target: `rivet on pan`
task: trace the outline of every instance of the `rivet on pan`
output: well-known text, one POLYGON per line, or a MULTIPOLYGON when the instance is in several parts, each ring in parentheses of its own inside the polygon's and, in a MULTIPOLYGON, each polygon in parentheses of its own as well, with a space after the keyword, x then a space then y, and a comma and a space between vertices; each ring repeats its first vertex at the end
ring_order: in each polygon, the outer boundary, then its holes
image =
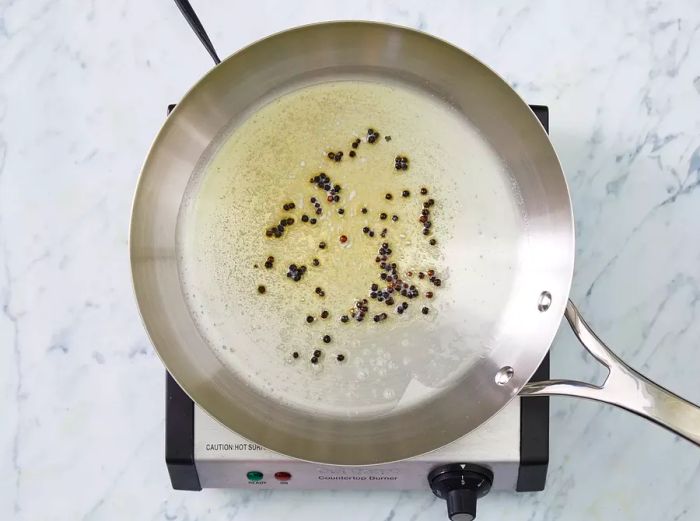
POLYGON ((552 297, 551 293, 547 291, 543 291, 539 296, 538 305, 538 310, 541 312, 547 311, 551 305, 552 301, 552 297))
POLYGON ((499 385, 504 385, 510 381, 514 374, 514 369, 510 366, 504 366, 496 373, 495 378, 495 382, 499 385))

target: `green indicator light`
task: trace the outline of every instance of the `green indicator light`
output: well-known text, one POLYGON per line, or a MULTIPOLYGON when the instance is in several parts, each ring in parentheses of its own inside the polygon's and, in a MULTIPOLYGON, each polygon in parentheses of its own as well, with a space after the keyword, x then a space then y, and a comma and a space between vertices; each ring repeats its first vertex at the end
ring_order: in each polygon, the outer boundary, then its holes
POLYGON ((259 471, 248 471, 246 475, 248 480, 251 481, 259 481, 263 479, 263 473, 259 471))

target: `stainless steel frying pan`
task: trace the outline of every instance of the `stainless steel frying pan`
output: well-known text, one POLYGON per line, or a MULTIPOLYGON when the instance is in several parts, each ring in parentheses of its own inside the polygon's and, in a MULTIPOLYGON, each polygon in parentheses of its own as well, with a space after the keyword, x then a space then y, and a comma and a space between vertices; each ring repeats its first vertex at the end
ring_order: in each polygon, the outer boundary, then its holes
MULTIPOLYGON (((151 339, 169 372, 199 406, 232 430, 272 450, 301 459, 332 464, 373 464, 398 460, 434 450, 461 437, 481 425, 517 396, 562 395, 578 396, 617 405, 651 420, 700 445, 700 408, 658 386, 626 365, 595 336, 568 298, 574 263, 574 229, 567 185, 553 147, 536 117, 506 82, 472 56, 440 40, 409 29, 374 23, 338 22, 296 28, 267 38, 233 55, 211 70, 187 93, 163 125, 146 159, 136 192, 131 223, 130 248, 133 281, 140 311, 151 339), (514 259, 515 283, 492 319, 496 333, 477 359, 450 376, 448 384, 423 399, 412 398, 380 412, 350 416, 310 407, 292 407, 259 392, 246 378, 227 369, 202 338, 186 304, 180 282, 176 250, 176 225, 185 189, 195 169, 219 135, 248 110, 286 90, 355 73, 378 81, 391 80, 442 98, 475 127, 498 154, 516 185, 521 207, 528 224, 518 258, 514 259), (584 347, 610 371, 602 387, 575 381, 528 382, 548 350, 564 314, 584 347)), ((327 396, 325 405, 333 405, 333 396, 327 396)))

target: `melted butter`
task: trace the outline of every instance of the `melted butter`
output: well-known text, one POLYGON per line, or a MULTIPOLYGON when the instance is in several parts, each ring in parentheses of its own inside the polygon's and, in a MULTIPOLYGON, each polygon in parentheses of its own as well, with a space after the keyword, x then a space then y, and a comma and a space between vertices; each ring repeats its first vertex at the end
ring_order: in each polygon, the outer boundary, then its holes
POLYGON ((258 389, 294 406, 334 411, 342 404, 347 414, 373 413, 396 404, 414 378, 423 388, 437 392, 481 354, 494 333, 488 328, 512 282, 503 269, 515 256, 521 221, 511 194, 511 183, 497 157, 461 115, 435 97, 403 87, 364 81, 337 81, 307 87, 275 99, 243 121, 224 138, 209 162, 193 178, 181 211, 179 227, 180 269, 184 290, 201 334, 231 371, 250 380, 258 389), (384 288, 375 258, 382 242, 388 242, 401 277, 421 290, 419 299, 396 297, 393 307, 368 299, 369 287, 373 282, 384 288), (308 181, 322 171, 341 187, 339 202, 327 203, 325 192, 308 181), (371 307, 363 322, 338 320, 361 298, 367 298, 371 307), (435 198, 430 217, 432 234, 424 236, 418 219, 424 200, 435 198), (265 229, 291 216, 295 221, 280 238, 266 238, 265 229), (285 275, 291 263, 308 267, 301 281, 295 282, 285 275), (438 289, 416 273, 433 268, 444 283, 438 289), (409 157, 408 171, 396 171, 393 159, 398 155, 409 157), (315 348, 324 352, 318 365, 308 363, 315 348), (381 134, 374 144, 367 143, 368 127, 381 134), (340 163, 327 159, 328 151, 345 153, 340 163), (319 199, 324 213, 316 215, 310 197, 319 199), (349 156, 352 141, 361 138, 355 159, 349 156), (384 311, 390 317, 377 325, 371 317, 384 311), (410 305, 402 316, 394 310, 404 300, 410 305), (272 270, 263 267, 268 255, 276 258, 272 270), (301 222, 304 214, 319 221, 314 225, 301 222), (488 272, 499 269, 498 280, 488 280, 488 272), (293 201, 296 209, 284 212, 282 205, 293 201), (338 352, 346 355, 343 364, 334 360, 338 352), (365 226, 375 232, 373 239, 361 230, 365 226), (430 301, 423 296, 428 289, 436 295, 430 301), (329 319, 320 319, 322 309, 330 312, 329 319), (323 335, 331 335, 331 344, 322 343, 323 335), (421 186, 428 188, 428 196, 420 196, 421 186), (428 316, 420 313, 423 306, 431 308, 428 316), (337 394, 338 378, 342 378, 342 392, 337 394), (265 295, 258 294, 258 285, 265 285, 265 295), (318 286, 326 293, 322 298, 315 293, 318 286), (349 238, 345 245, 338 240, 342 234, 349 238), (315 317, 313 324, 306 323, 307 314, 315 317))

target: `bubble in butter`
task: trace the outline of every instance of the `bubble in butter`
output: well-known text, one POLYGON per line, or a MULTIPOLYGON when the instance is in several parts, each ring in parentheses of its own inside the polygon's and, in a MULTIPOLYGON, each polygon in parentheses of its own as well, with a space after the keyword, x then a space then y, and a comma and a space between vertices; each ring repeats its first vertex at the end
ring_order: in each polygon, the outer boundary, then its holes
POLYGON ((178 228, 179 269, 187 301, 201 334, 227 368, 261 392, 299 408, 346 416, 381 414, 405 404, 413 408, 453 383, 492 344, 498 311, 514 284, 508 266, 516 255, 523 218, 512 194, 513 184, 496 155, 463 115, 435 96, 403 85, 363 80, 325 82, 299 89, 267 102, 224 134, 211 156, 192 177, 180 213, 178 228), (391 307, 368 297, 371 283, 386 287, 375 259, 381 243, 388 242, 401 279, 416 286, 421 296, 412 300, 395 295, 391 307), (341 187, 339 202, 327 202, 327 192, 309 181, 322 171, 341 187), (370 309, 362 321, 341 321, 358 299, 368 298, 370 309), (423 235, 419 219, 425 200, 436 200, 430 211, 430 235, 423 235), (266 237, 265 230, 293 217, 280 238, 266 237), (286 276, 290 263, 307 268, 299 282, 286 276), (438 287, 417 275, 433 268, 443 284, 438 287), (395 157, 408 157, 408 170, 396 170, 395 157), (402 400, 409 384, 423 395, 402 400), (368 143, 368 128, 380 134, 374 143, 368 143), (311 196, 321 201, 322 214, 317 215, 311 196), (341 162, 328 158, 328 153, 344 152, 341 162), (395 307, 406 300, 408 307, 400 316, 395 307), (314 365, 310 361, 315 350, 323 352, 314 365), (374 314, 386 313, 388 318, 375 323, 374 314), (301 219, 304 215, 318 220, 314 225, 301 219), (265 268, 265 260, 274 256, 273 267, 265 268), (283 204, 295 203, 292 211, 283 209, 283 204), (433 299, 425 299, 425 291, 433 291, 433 299))

